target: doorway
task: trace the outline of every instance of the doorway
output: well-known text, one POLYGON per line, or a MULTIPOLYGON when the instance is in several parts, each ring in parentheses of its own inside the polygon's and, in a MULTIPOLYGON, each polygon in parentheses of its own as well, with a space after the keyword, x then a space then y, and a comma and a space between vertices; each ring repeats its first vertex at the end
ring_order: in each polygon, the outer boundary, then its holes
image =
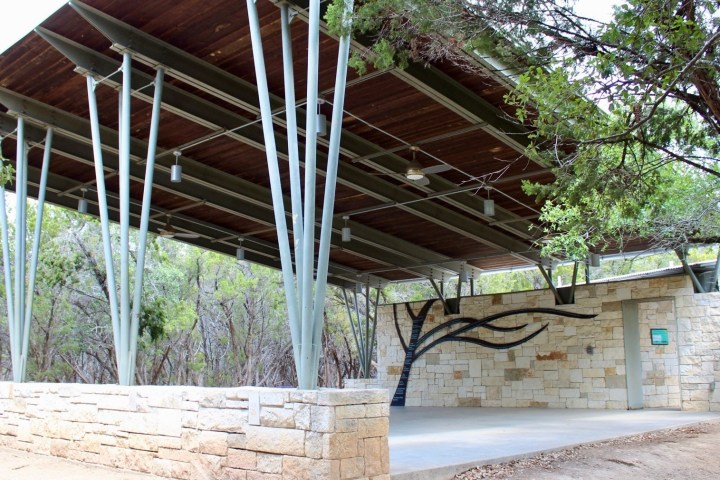
POLYGON ((679 358, 677 342, 677 322, 673 298, 660 298, 634 301, 624 301, 622 305, 624 330, 624 338, 628 400, 628 409, 653 408, 681 408, 679 358))

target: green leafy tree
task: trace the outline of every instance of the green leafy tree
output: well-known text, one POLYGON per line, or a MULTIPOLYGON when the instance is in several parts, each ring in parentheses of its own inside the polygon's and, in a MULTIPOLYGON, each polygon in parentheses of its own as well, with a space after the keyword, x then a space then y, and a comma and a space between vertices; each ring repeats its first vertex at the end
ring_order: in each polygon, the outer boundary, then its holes
MULTIPOLYGON (((620 249, 639 238, 653 247, 674 248, 689 244, 717 242, 720 237, 720 200, 718 155, 720 146, 720 99, 718 51, 720 28, 717 18, 718 2, 707 0, 629 0, 616 8, 613 18, 606 22, 580 17, 573 9, 574 2, 562 0, 501 0, 497 1, 435 0, 366 0, 356 10, 353 34, 369 48, 355 55, 356 67, 371 62, 378 69, 413 61, 436 62, 449 61, 486 75, 490 64, 514 87, 505 100, 514 107, 516 119, 531 129, 528 156, 553 170, 557 179, 550 185, 525 184, 526 192, 545 202, 541 216, 549 235, 543 251, 578 260, 609 245, 620 249)), ((328 21, 339 30, 336 10, 329 11, 328 21)))

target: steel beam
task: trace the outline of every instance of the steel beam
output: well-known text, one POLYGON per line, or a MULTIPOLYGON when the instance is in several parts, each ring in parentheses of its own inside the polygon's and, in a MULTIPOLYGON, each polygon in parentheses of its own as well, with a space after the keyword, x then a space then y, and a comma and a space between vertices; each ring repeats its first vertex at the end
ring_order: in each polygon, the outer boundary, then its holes
MULTIPOLYGON (((203 199, 231 213, 247 212, 246 217, 270 225, 275 225, 271 210, 271 195, 267 189, 207 167, 184 156, 183 160, 185 182, 171 185, 164 174, 155 179, 169 191, 195 199, 203 199)), ((356 241, 345 244, 341 241, 340 232, 343 225, 340 218, 334 222, 333 245, 363 257, 388 265, 396 265, 403 269, 412 269, 412 265, 422 265, 430 261, 447 262, 447 268, 452 271, 459 271, 459 264, 446 257, 369 228, 355 222, 351 223, 356 241)), ((52 125, 65 137, 70 137, 78 143, 87 143, 88 139, 82 134, 90 129, 88 121, 0 87, 0 101, 12 110, 22 112, 29 117, 42 123, 52 125)), ((144 162, 148 144, 132 138, 131 148, 133 156, 133 180, 142 181, 143 175, 137 163, 144 162)), ((107 144, 117 143, 117 132, 101 126, 104 152, 116 158, 117 149, 107 144)), ((168 156, 159 159, 155 168, 167 173, 173 162, 168 156)), ((424 268, 413 273, 419 276, 427 275, 424 268)), ((109 169, 116 169, 116 164, 108 164, 109 169)))
MULTIPOLYGON (((63 136, 64 132, 60 128, 56 133, 53 145, 53 151, 58 154, 89 166, 92 166, 92 151, 91 147, 79 143, 75 140, 63 136)), ((237 239, 240 234, 216 227, 207 226, 203 227, 201 222, 183 222, 182 217, 175 215, 174 220, 176 226, 200 233, 208 240, 200 246, 211 249, 220 250, 215 242, 217 238, 226 238, 230 236, 237 239)), ((249 238, 260 255, 247 259, 276 268, 279 264, 275 261, 279 258, 277 248, 264 240, 249 238)), ((157 189, 169 191, 192 200, 200 200, 197 196, 197 187, 184 182, 180 184, 173 184, 164 176, 155 180, 155 185, 157 189)), ((331 275, 339 282, 355 282, 356 276, 362 273, 333 263, 330 270, 331 275)), ((41 129, 32 125, 26 125, 28 137, 31 142, 41 143, 41 129)), ((105 152, 104 157, 104 163, 107 172, 117 167, 118 163, 117 156, 111 153, 105 152)), ((66 194, 70 191, 78 191, 84 184, 73 181, 59 192, 76 201, 78 197, 66 194)), ((143 181, 142 171, 139 166, 132 164, 131 169, 131 179, 139 182, 143 181)), ((212 202, 223 198, 216 192, 203 202, 216 208, 224 208, 212 202)), ((14 120, 6 114, 0 113, 0 129, 4 128, 10 122, 14 120)), ((50 185, 57 185, 61 177, 51 176, 50 185)), ((268 213, 266 210, 249 205, 248 208, 268 213)), ((268 224, 273 226, 271 213, 268 217, 268 224)), ((372 250, 371 253, 384 254, 382 251, 372 250)), ((198 240, 194 240, 188 243, 196 243, 200 244, 198 240)), ((161 208, 155 211, 164 212, 161 208)), ((403 261, 402 257, 395 260, 403 261)))
MULTIPOLYGON (((84 4, 74 1, 70 3, 82 16, 102 33, 109 38, 115 49, 122 52, 126 49, 132 50, 139 61, 154 66, 161 63, 158 59, 162 58, 162 64, 168 66, 168 72, 195 86, 224 99, 238 92, 257 94, 257 89, 249 83, 236 78, 232 89, 228 86, 229 74, 223 72, 222 78, 216 81, 212 74, 217 68, 145 33, 84 4)), ((531 263, 536 263, 539 259, 539 255, 532 246, 502 234, 491 228, 482 231, 468 232, 458 224, 450 230, 476 240, 481 236, 483 244, 511 252, 531 263)), ((360 151, 359 148, 365 141, 344 131, 342 138, 342 145, 354 155, 365 156, 383 150, 377 147, 370 151, 360 151)), ((390 200, 384 194, 390 190, 402 190, 381 179, 373 178, 373 187, 362 192, 382 200, 390 200)), ((366 172, 345 164, 339 174, 339 182, 352 187, 357 176, 367 176, 366 172)), ((395 171, 402 171, 407 161, 392 154, 384 156, 382 163, 388 165, 392 162, 399 165, 395 171)), ((511 229, 514 235, 527 236, 526 231, 514 224, 502 224, 500 228, 511 229)), ((417 212, 424 218, 446 228, 440 217, 427 216, 417 212)), ((252 111, 257 111, 256 103, 247 104, 244 99, 242 105, 252 111)), ((271 97, 271 104, 278 104, 278 108, 283 107, 280 99, 271 97)), ((324 172, 325 166, 318 156, 318 169, 324 172)), ((412 214, 416 214, 415 208, 411 207, 405 210, 412 214)), ((453 184, 442 180, 436 180, 445 182, 444 190, 453 184)), ((418 199, 423 198, 409 192, 404 192, 418 199)), ((457 198, 443 200, 444 201, 458 202, 457 198)), ((475 209, 475 215, 479 216, 481 210, 475 209)), ((477 201, 468 196, 470 202, 477 201)), ((453 211, 443 207, 448 213, 453 211)))

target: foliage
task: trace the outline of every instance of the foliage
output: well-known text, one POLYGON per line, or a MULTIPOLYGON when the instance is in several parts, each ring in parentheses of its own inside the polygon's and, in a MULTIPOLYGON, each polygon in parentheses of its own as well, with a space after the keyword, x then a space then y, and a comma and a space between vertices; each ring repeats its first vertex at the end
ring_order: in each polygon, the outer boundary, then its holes
MULTIPOLYGON (((449 61, 482 75, 499 75, 515 86, 505 100, 515 107, 515 117, 532 131, 527 156, 553 170, 557 180, 549 185, 525 184, 526 192, 545 202, 541 215, 549 237, 543 252, 581 260, 589 250, 600 251, 608 245, 621 249, 627 242, 642 238, 655 247, 672 248, 689 243, 713 243, 720 238, 719 206, 720 98, 718 51, 720 24, 717 19, 717 1, 630 0, 615 9, 614 18, 606 23, 577 15, 570 0, 509 0, 468 2, 464 0, 366 0, 357 7, 353 34, 369 47, 355 58, 383 69, 392 64, 402 67, 410 61, 439 62, 449 61), (498 71, 488 71, 487 65, 501 66, 498 71)), ((336 21, 328 17, 331 26, 339 30, 336 21)))
MULTIPOLYGON (((218 386, 249 385, 272 386, 296 384, 292 350, 286 320, 281 278, 278 272, 260 266, 237 262, 234 258, 198 249, 175 241, 152 237, 149 241, 141 313, 136 384, 181 384, 218 386)), ((28 369, 30 381, 113 383, 117 381, 114 345, 110 320, 100 226, 96 219, 46 204, 36 287, 28 369)), ((320 386, 337 386, 344 372, 358 370, 347 336, 348 328, 344 312, 334 312, 326 318, 320 386)), ((10 363, 6 318, 0 317, 0 378, 10 378, 10 363)), ((28 209, 30 228, 35 220, 33 209, 28 209)), ((118 239, 116 226, 111 226, 111 237, 118 239)), ((3 299, 0 310, 6 309, 3 299)))
POLYGON ((0 186, 3 186, 11 182, 14 177, 14 169, 7 159, 3 156, 2 145, 3 137, 0 137, 0 186))

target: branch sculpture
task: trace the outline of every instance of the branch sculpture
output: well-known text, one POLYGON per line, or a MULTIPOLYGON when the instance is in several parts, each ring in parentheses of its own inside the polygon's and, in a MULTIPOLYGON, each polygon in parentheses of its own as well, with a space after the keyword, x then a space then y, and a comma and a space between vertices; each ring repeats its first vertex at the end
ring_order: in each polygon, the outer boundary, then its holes
POLYGON ((404 304, 412 321, 412 326, 409 342, 405 341, 398 322, 397 305, 393 305, 393 311, 395 327, 402 346, 405 352, 405 358, 401 375, 391 405, 404 407, 410 371, 414 362, 431 349, 443 343, 452 341, 469 343, 492 349, 509 349, 525 343, 534 338, 546 329, 549 324, 545 323, 542 327, 518 340, 504 343, 496 343, 478 338, 462 335, 481 328, 497 332, 516 332, 528 327, 528 323, 512 327, 504 327, 493 325, 495 320, 515 315, 533 313, 539 313, 573 318, 588 319, 593 318, 597 315, 576 313, 550 308, 527 308, 510 310, 478 319, 467 317, 455 318, 433 328, 422 335, 422 331, 427 315, 436 300, 428 300, 416 315, 412 310, 409 303, 404 304), (445 334, 432 340, 436 335, 445 330, 449 330, 445 334))

